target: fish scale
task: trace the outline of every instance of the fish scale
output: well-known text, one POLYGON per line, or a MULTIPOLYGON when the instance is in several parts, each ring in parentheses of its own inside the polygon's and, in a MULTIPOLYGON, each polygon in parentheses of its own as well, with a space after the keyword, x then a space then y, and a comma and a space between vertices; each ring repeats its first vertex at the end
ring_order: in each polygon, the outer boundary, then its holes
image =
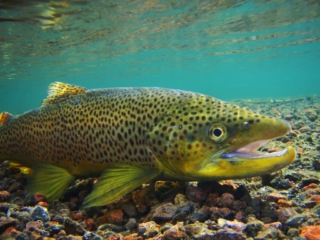
POLYGON ((122 88, 89 90, 72 85, 56 82, 49 86, 48 95, 40 108, 25 113, 15 118, 7 113, 0 114, 0 158, 15 161, 33 169, 28 183, 30 191, 41 191, 51 200, 60 196, 73 178, 100 177, 93 191, 83 203, 87 206, 103 205, 112 202, 145 182, 154 179, 197 180, 213 180, 253 176, 277 170, 291 163, 294 159, 295 151, 291 148, 275 157, 255 155, 253 148, 247 153, 248 158, 241 158, 236 153, 249 144, 273 139, 286 133, 290 129, 287 123, 281 120, 260 115, 251 111, 202 94, 179 90, 156 88, 122 88))

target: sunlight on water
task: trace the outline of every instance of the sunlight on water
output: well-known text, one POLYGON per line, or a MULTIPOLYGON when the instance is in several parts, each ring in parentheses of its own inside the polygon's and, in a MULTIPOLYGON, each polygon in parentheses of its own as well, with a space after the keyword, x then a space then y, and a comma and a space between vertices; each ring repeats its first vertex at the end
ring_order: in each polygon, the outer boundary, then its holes
POLYGON ((103 87, 146 86, 155 86, 184 89, 203 93, 227 100, 238 98, 271 98, 319 94, 320 82, 318 71, 320 64, 320 19, 320 5, 318 1, 271 1, 267 0, 253 1, 162 1, 158 0, 142 1, 18 1, 7 1, 0 2, 0 52, 0 93, 2 97, 0 104, 0 111, 21 112, 38 106, 46 95, 46 88, 52 81, 63 81, 91 88, 103 87))

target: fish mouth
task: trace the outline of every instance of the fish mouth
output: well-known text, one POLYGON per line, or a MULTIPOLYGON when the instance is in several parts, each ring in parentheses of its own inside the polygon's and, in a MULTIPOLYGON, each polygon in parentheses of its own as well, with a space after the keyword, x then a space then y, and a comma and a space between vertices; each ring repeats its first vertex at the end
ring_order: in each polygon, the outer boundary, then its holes
POLYGON ((240 159, 246 158, 247 159, 259 159, 263 158, 280 157, 284 156, 288 153, 288 149, 286 149, 279 151, 270 153, 262 152, 258 152, 257 150, 272 140, 261 140, 249 144, 241 148, 222 154, 220 158, 225 159, 235 158, 240 159))

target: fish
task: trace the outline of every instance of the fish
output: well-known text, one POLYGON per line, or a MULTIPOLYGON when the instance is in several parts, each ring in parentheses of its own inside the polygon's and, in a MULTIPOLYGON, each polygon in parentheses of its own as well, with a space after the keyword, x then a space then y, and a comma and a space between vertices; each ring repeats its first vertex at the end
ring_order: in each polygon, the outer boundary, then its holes
POLYGON ((291 145, 278 152, 264 153, 256 151, 271 140, 285 135, 291 128, 287 121, 259 114, 248 109, 203 94, 181 90, 161 88, 120 88, 88 89, 74 85, 54 81, 48 88, 48 95, 40 107, 16 116, 4 112, 0 114, 0 160, 8 160, 14 163, 18 163, 31 169, 27 187, 28 191, 42 193, 51 201, 60 197, 74 179, 94 178, 98 179, 92 191, 83 201, 84 207, 100 206, 112 203, 147 182, 159 180, 199 181, 237 179, 258 176, 280 170, 295 161, 296 151, 291 145))

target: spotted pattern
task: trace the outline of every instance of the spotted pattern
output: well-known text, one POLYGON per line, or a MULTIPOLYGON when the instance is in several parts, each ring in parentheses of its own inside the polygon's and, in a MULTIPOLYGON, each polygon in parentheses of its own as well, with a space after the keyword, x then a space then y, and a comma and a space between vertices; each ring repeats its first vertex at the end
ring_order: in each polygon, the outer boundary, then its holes
POLYGON ((217 148, 217 144, 211 140, 208 134, 208 130, 212 123, 223 122, 230 129, 242 128, 244 124, 254 124, 259 123, 261 116, 250 111, 201 94, 176 90, 156 88, 117 88, 85 91, 63 101, 46 105, 26 113, 0 127, 0 158, 25 159, 26 165, 31 165, 37 162, 44 162, 67 168, 72 173, 78 175, 88 175, 87 172, 99 174, 110 164, 115 163, 132 164, 154 168, 156 159, 178 162, 186 158, 204 156, 207 151, 217 148))

